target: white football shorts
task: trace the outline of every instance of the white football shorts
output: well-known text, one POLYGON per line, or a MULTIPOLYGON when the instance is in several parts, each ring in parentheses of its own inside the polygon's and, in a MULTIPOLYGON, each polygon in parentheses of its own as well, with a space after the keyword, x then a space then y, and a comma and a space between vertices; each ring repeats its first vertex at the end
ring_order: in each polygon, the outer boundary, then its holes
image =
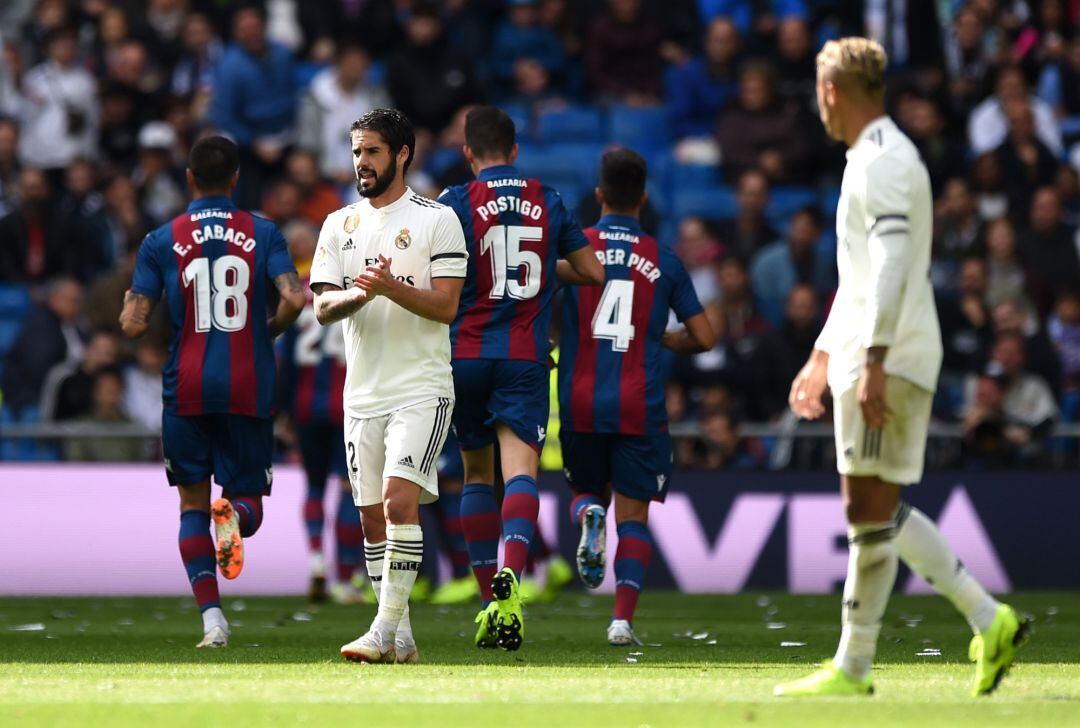
POLYGON ((441 396, 381 416, 368 418, 353 418, 346 413, 345 436, 346 456, 354 501, 358 507, 383 503, 383 484, 386 478, 399 477, 415 483, 422 489, 420 503, 427 504, 436 501, 438 497, 436 462, 445 442, 450 423, 454 400, 441 396))
POLYGON ((875 476, 886 482, 899 485, 917 484, 922 478, 933 397, 932 393, 904 379, 886 376, 886 403, 892 413, 881 430, 870 430, 865 423, 858 400, 858 384, 854 385, 834 399, 834 429, 837 457, 837 468, 840 475, 875 476))

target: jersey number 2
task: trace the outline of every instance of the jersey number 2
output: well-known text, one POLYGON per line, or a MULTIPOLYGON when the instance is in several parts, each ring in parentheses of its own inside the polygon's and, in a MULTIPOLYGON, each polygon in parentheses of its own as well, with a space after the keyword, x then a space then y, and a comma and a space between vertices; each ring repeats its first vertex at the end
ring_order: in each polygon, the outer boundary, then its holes
POLYGON ((632 313, 634 294, 634 284, 632 280, 619 279, 607 281, 592 321, 592 334, 594 338, 611 340, 614 351, 626 352, 635 336, 635 328, 632 322, 632 313))
POLYGON ((539 293, 542 264, 541 257, 535 252, 521 249, 521 242, 537 242, 543 239, 543 228, 532 226, 512 226, 497 225, 490 228, 481 240, 480 253, 484 255, 490 252, 493 283, 489 298, 501 299, 508 295, 513 298, 521 300, 531 299, 539 293), (525 284, 520 283, 520 270, 523 265, 525 269, 525 284), (508 273, 511 269, 514 274, 512 278, 508 278, 508 273))
POLYGON ((208 332, 212 327, 227 332, 235 332, 243 329, 247 323, 248 305, 246 294, 250 284, 250 267, 244 259, 233 255, 225 255, 215 260, 212 266, 208 258, 195 258, 184 268, 182 276, 185 287, 193 286, 194 293, 195 331, 208 332))

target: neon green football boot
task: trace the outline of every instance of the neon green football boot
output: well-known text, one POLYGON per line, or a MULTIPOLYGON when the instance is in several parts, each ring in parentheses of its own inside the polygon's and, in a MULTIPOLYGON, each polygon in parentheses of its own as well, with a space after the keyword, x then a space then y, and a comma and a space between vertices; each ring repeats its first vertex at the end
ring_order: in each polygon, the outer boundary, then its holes
POLYGON ((475 643, 478 648, 485 649, 495 649, 498 645, 498 632, 497 628, 498 612, 498 603, 493 601, 480 611, 474 621, 479 625, 475 638, 475 643))
POLYGON ((976 676, 972 692, 974 696, 987 695, 996 689, 1014 661, 1017 650, 1028 641, 1030 630, 1030 620, 1017 614, 1011 606, 999 603, 992 626, 984 632, 973 637, 969 647, 969 657, 976 665, 976 676))
POLYGON ((498 646, 507 651, 515 651, 521 648, 524 634, 524 625, 522 605, 518 580, 513 570, 505 566, 492 580, 492 591, 498 606, 498 614, 496 622, 498 646))
POLYGON ((777 685, 774 689, 774 696, 792 696, 796 697, 813 696, 873 695, 874 689, 869 676, 862 680, 858 680, 850 676, 830 660, 823 662, 821 669, 803 678, 790 682, 777 685))

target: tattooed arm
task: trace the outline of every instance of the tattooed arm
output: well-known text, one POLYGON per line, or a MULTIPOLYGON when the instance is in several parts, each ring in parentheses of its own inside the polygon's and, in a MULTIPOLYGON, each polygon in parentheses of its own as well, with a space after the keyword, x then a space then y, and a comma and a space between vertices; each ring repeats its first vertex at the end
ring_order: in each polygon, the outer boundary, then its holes
POLYGON ((144 295, 129 290, 125 292, 123 309, 119 318, 119 322, 124 335, 132 340, 144 334, 149 327, 151 317, 156 301, 144 295))
POLYGON ((272 337, 276 337, 285 331, 298 317, 306 302, 305 295, 296 272, 287 272, 274 278, 275 285, 280 295, 280 299, 275 314, 268 322, 269 331, 272 337))
POLYGON ((367 300, 365 291, 355 286, 345 290, 328 283, 317 283, 312 286, 315 296, 314 306, 316 317, 320 324, 326 325, 346 318, 359 310, 367 300))

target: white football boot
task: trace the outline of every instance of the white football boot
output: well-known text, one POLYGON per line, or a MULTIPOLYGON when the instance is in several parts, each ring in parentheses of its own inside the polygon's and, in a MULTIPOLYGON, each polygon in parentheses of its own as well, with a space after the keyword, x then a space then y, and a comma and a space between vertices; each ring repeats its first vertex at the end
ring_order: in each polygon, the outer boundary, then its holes
POLYGON ((396 637, 395 642, 396 664, 415 664, 420 662, 419 654, 415 638, 411 635, 396 637))
POLYGON ((204 635, 203 640, 196 645, 197 648, 220 648, 228 646, 229 633, 221 626, 215 625, 210 628, 204 635))
POLYGON ((613 620, 610 624, 607 630, 607 638, 610 645, 615 646, 622 646, 641 645, 642 643, 635 634, 630 623, 625 620, 613 620))
POLYGON ((392 639, 388 640, 378 630, 370 630, 359 638, 341 647, 340 652, 343 657, 349 661, 371 663, 394 663, 396 659, 395 645, 392 639))

